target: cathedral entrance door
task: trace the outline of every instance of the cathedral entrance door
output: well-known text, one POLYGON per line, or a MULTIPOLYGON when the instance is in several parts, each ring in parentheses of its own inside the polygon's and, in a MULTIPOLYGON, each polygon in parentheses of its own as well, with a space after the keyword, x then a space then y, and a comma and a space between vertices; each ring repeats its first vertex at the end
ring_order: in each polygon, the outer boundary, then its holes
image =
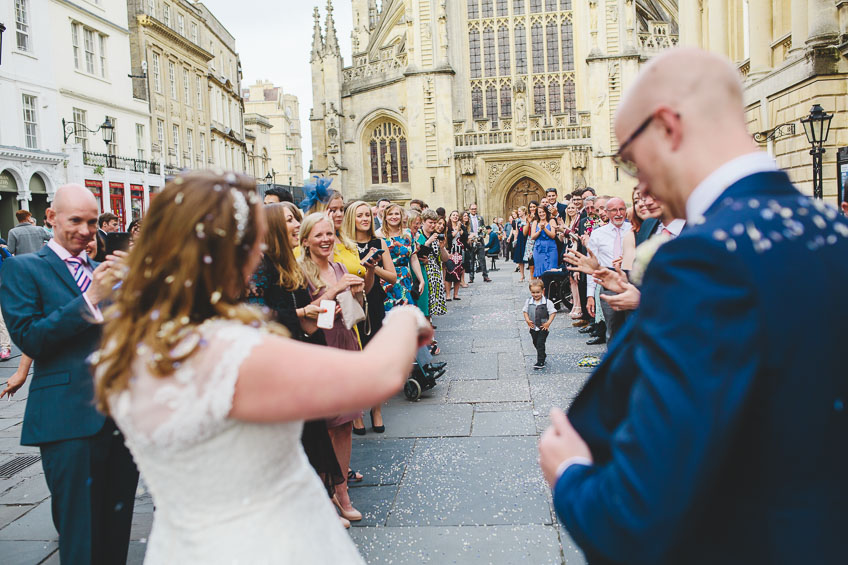
POLYGON ((526 206, 531 201, 539 202, 544 196, 544 192, 540 184, 528 177, 521 177, 510 189, 506 198, 506 206, 505 215, 521 206, 526 206))

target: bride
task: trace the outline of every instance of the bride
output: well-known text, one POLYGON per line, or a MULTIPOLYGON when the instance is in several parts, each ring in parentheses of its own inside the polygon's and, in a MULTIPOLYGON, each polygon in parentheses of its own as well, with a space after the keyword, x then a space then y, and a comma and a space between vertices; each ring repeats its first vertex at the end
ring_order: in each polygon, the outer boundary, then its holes
POLYGON ((401 389, 418 346, 432 339, 414 308, 397 310, 362 353, 318 347, 284 338, 282 327, 265 322, 259 311, 239 303, 248 278, 260 261, 266 228, 252 178, 196 171, 175 179, 157 195, 145 219, 145 229, 127 259, 127 276, 106 319, 102 350, 96 365, 98 406, 115 419, 153 496, 156 511, 145 560, 147 564, 184 563, 363 563, 354 545, 344 531, 320 481, 308 463, 299 443, 303 419, 326 418, 378 404, 401 389))

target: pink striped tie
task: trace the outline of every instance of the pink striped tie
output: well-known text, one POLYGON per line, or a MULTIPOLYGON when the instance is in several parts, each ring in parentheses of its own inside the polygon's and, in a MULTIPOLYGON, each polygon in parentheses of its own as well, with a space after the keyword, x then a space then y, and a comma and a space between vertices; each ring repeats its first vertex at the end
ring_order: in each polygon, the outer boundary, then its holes
POLYGON ((85 293, 92 281, 90 277, 84 268, 85 262, 81 257, 69 257, 64 260, 74 267, 74 278, 76 283, 82 292, 85 293))

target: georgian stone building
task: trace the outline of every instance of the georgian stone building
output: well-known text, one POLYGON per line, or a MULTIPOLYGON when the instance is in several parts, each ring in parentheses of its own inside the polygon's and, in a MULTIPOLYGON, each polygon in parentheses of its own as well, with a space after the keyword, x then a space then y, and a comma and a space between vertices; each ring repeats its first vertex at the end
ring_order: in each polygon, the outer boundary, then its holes
MULTIPOLYGON (((258 81, 242 91, 246 111, 250 114, 257 114, 265 117, 271 124, 268 143, 269 163, 268 170, 273 172, 273 183, 279 182, 291 186, 301 186, 303 182, 303 173, 301 139, 301 130, 298 98, 291 94, 286 94, 281 87, 274 86, 270 81, 258 81)), ((266 182, 264 178, 267 173, 262 173, 262 182, 266 182)))
POLYGON ((477 202, 487 218, 541 196, 545 187, 556 186, 561 192, 588 185, 597 186, 602 192, 629 196, 634 182, 618 172, 610 159, 617 149, 612 131, 612 119, 622 92, 648 57, 677 42, 677 6, 674 0, 382 0, 353 0, 352 64, 344 66, 329 0, 323 28, 316 7, 312 49, 313 107, 310 117, 313 145, 312 173, 330 176, 347 197, 373 201, 384 196, 398 202, 418 198, 450 210, 477 202))

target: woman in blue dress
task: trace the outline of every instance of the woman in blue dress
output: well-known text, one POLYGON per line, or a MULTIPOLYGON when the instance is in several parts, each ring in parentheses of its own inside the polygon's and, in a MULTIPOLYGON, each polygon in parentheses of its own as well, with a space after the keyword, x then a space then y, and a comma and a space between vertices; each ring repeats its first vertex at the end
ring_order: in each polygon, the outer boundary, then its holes
POLYGON ((384 305, 386 312, 397 305, 413 304, 412 294, 413 280, 413 272, 422 281, 420 265, 417 257, 413 252, 413 236, 409 230, 403 228, 404 211, 400 206, 393 204, 385 209, 382 231, 388 250, 397 274, 397 281, 392 284, 380 280, 386 295, 384 305))
POLYGON ((515 227, 513 231, 515 241, 513 249, 513 260, 518 266, 521 275, 520 282, 525 282, 525 262, 524 257, 527 240, 527 236, 523 230, 527 222, 526 214, 527 210, 525 206, 520 206, 517 212, 518 216, 515 222, 515 227))
POLYGON ((534 265, 534 278, 540 278, 546 271, 557 268, 558 263, 556 239, 556 228, 550 218, 550 214, 545 206, 538 206, 537 213, 538 220, 533 223, 530 236, 535 242, 533 249, 534 265))

